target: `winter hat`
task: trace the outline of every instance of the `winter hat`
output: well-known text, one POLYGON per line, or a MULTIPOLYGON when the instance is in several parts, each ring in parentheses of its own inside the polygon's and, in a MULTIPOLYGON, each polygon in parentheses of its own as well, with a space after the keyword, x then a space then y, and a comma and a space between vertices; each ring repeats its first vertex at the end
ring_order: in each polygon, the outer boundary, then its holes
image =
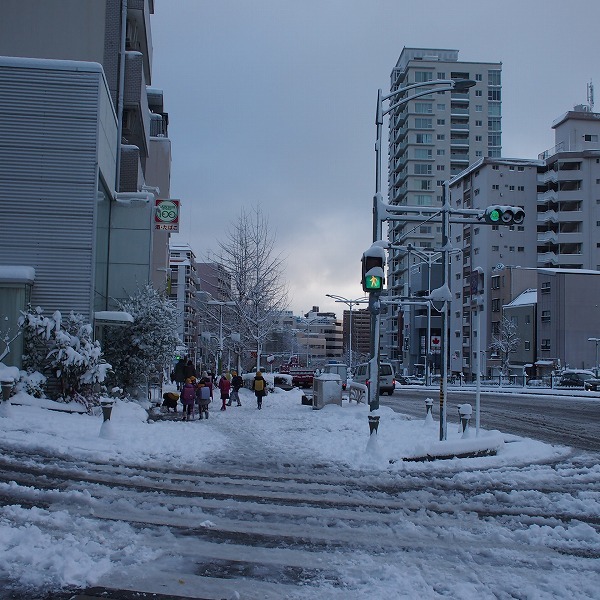
POLYGON ((208 375, 207 371, 202 371, 202 377, 208 377, 208 375))

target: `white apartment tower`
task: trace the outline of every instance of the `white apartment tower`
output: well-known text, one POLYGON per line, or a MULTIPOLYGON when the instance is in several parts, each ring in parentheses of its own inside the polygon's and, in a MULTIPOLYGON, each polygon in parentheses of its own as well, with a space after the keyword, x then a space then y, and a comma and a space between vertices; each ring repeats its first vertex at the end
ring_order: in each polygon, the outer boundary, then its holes
POLYGON ((537 221, 538 267, 600 270, 600 114, 592 112, 588 105, 579 105, 554 121, 552 126, 555 131, 555 146, 538 157, 544 161, 544 166, 540 168, 538 176, 537 221))
MULTIPOLYGON (((448 79, 470 79, 477 83, 468 90, 460 92, 435 92, 418 98, 391 112, 389 119, 389 147, 388 202, 393 205, 426 206, 442 206, 443 184, 481 158, 501 156, 502 131, 501 116, 501 63, 479 62, 459 62, 457 50, 404 47, 391 75, 391 92, 415 83, 448 79)), ((393 221, 388 228, 388 240, 394 244, 411 244, 417 248, 439 248, 441 241, 441 228, 440 224, 393 221)), ((410 346, 410 340, 398 330, 399 306, 391 305, 383 320, 383 350, 389 359, 401 362, 405 359, 403 348, 410 346)), ((409 262, 403 253, 391 251, 388 260, 388 289, 391 296, 407 295, 409 262)), ((411 256, 411 265, 423 259, 411 256)))

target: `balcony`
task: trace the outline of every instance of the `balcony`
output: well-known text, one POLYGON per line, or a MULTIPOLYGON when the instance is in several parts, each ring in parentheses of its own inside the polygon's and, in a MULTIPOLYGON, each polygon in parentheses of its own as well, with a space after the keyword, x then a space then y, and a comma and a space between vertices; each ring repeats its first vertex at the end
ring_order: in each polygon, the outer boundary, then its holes
POLYGON ((538 253, 537 257, 537 261, 538 265, 545 266, 556 266, 559 262, 557 254, 553 252, 547 252, 543 253, 538 253))
POLYGON ((555 210, 550 210, 542 213, 537 213, 537 223, 543 224, 550 223, 558 223, 559 219, 558 215, 555 210))
POLYGON ((543 173, 538 173, 537 178, 538 184, 546 184, 550 182, 558 182, 558 175, 557 171, 553 170, 548 171, 543 173))
POLYGON ((546 231, 537 235, 537 242, 540 244, 558 244, 558 236, 556 232, 550 231, 546 231))
POLYGON ((537 204, 546 204, 551 202, 558 203, 558 192, 555 190, 548 190, 542 193, 538 193, 537 198, 537 204))

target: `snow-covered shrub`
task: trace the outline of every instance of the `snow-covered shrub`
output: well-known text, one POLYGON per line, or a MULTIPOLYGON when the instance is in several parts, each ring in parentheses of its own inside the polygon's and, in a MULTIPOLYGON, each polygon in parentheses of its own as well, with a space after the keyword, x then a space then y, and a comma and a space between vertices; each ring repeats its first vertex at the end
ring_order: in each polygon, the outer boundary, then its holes
POLYGON ((44 397, 47 378, 42 373, 35 371, 31 373, 23 370, 19 372, 20 378, 15 384, 14 389, 15 393, 22 391, 37 398, 44 397))
POLYGON ((177 312, 175 304, 166 297, 155 290, 151 285, 146 285, 125 300, 118 302, 119 309, 130 314, 135 319, 131 325, 111 331, 110 336, 110 343, 105 344, 106 359, 112 364, 111 383, 131 389, 135 386, 146 383, 150 378, 162 373, 165 366, 169 364, 180 341, 176 333, 177 327, 177 312))
POLYGON ((102 357, 100 343, 92 339, 92 328, 82 315, 72 313, 63 321, 61 313, 57 310, 51 318, 43 316, 42 308, 23 312, 18 322, 24 333, 24 348, 23 365, 28 373, 38 372, 56 377, 60 385, 62 396, 65 400, 75 399, 87 405, 95 398, 94 385, 104 381, 111 366, 102 357))

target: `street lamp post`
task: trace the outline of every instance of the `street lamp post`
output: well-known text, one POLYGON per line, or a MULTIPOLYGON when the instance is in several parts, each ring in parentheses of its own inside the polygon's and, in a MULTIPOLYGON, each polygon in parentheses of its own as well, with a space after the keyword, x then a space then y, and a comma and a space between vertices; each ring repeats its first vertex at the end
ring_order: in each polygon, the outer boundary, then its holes
POLYGON ((352 307, 357 304, 366 303, 368 302, 368 298, 364 296, 356 299, 347 299, 347 298, 332 294, 326 294, 326 296, 332 298, 336 302, 345 303, 349 308, 349 368, 352 369, 352 307))
POLYGON ((588 340, 589 341, 595 342, 595 372, 596 376, 598 376, 599 364, 599 348, 600 338, 594 337, 589 337, 588 340))
POLYGON ((219 331, 218 344, 219 342, 218 351, 218 365, 217 369, 219 374, 222 370, 222 357, 224 344, 223 329, 223 306, 234 306, 237 304, 232 301, 226 301, 208 300, 206 305, 212 305, 219 306, 219 331))

